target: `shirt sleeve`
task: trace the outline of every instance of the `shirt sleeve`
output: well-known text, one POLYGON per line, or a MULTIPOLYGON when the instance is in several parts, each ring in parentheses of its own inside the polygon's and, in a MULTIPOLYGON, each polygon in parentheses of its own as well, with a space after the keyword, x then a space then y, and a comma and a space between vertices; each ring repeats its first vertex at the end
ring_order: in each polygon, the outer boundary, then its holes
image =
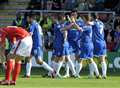
POLYGON ((43 37, 42 27, 39 25, 37 26, 40 33, 40 35, 42 35, 43 37))
POLYGON ((33 33, 35 29, 35 26, 33 25, 31 25, 30 28, 30 33, 34 34, 33 33))

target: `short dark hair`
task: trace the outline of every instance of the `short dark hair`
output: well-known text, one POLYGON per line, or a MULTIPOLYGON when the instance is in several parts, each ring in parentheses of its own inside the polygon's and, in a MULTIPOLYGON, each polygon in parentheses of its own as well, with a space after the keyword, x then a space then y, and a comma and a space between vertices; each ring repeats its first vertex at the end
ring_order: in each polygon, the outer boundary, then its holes
POLYGON ((79 12, 75 9, 73 9, 73 11, 72 9, 70 13, 72 13, 77 12, 75 13, 79 12))
POLYGON ((32 11, 31 10, 28 14, 28 17, 33 18, 35 18, 35 13, 32 11))
POLYGON ((93 19, 97 19, 99 16, 99 14, 97 13, 93 13, 92 15, 93 19))
POLYGON ((84 19, 88 21, 91 21, 91 15, 87 14, 88 15, 84 15, 84 19))

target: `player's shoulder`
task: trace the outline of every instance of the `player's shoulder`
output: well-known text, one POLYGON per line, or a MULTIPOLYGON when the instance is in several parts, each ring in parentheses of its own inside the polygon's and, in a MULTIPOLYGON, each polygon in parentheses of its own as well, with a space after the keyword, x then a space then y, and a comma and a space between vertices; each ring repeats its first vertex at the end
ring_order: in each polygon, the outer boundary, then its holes
POLYGON ((61 28, 61 27, 60 23, 56 23, 54 26, 56 30, 57 29, 61 28))

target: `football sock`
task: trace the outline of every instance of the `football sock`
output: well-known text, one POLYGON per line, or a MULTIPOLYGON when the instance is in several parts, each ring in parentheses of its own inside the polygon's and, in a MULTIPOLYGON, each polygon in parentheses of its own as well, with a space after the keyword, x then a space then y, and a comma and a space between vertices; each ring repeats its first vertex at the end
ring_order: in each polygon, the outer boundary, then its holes
POLYGON ((107 65, 105 61, 103 62, 101 62, 102 70, 102 76, 106 76, 107 69, 107 65))
POLYGON ((96 75, 97 76, 99 76, 99 72, 97 66, 95 62, 93 62, 90 64, 92 68, 93 68, 96 75))
POLYGON ((69 75, 69 66, 67 61, 66 65, 65 70, 66 68, 66 74, 64 75, 69 75))
POLYGON ((12 77, 12 81, 15 81, 15 83, 17 79, 21 70, 21 62, 19 63, 20 62, 16 63, 15 62, 15 67, 14 68, 12 77))
POLYGON ((68 64, 70 68, 71 72, 72 70, 72 75, 76 75, 75 68, 74 69, 74 64, 73 64, 71 59, 69 57, 68 60, 68 64))
POLYGON ((7 65, 6 69, 5 80, 6 80, 10 81, 11 71, 12 73, 13 67, 13 60, 9 59, 8 61, 7 59, 7 65))
POLYGON ((57 68, 57 63, 54 61, 51 62, 51 66, 56 72, 57 68))
POLYGON ((57 63, 57 66, 56 75, 58 75, 63 64, 63 61, 61 61, 57 63))
POLYGON ((27 62, 26 67, 26 76, 30 76, 31 75, 31 71, 32 65, 31 61, 29 62, 27 62))
POLYGON ((82 64, 77 62, 76 63, 76 75, 78 76, 82 68, 82 64))
POLYGON ((51 72, 55 72, 54 71, 46 62, 43 62, 42 67, 47 70, 51 72))
POLYGON ((94 70, 92 65, 90 64, 89 63, 89 68, 90 76, 93 77, 94 75, 94 70))

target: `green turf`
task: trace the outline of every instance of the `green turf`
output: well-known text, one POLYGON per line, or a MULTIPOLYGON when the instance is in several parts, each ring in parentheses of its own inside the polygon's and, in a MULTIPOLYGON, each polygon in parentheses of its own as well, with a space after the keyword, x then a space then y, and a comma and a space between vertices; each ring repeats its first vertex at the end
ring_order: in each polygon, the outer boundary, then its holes
POLYGON ((42 78, 37 75, 38 76, 32 76, 32 78, 28 79, 22 78, 20 77, 17 82, 17 85, 15 86, 1 86, 0 84, 0 88, 120 88, 120 78, 119 76, 115 76, 109 77, 106 79, 88 79, 87 76, 83 76, 83 78, 79 79, 70 78, 68 79, 56 79, 46 78, 42 78))

